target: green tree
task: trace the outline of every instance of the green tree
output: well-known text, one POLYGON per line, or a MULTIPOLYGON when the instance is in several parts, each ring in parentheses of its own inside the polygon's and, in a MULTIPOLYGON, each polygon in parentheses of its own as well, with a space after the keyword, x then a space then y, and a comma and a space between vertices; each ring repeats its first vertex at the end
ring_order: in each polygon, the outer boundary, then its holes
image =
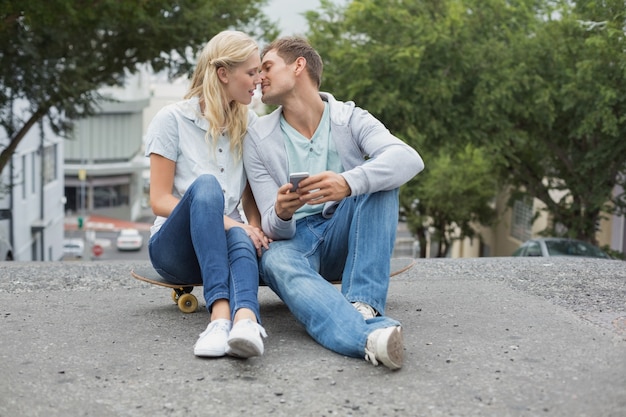
POLYGON ((322 11, 306 14, 311 28, 310 39, 325 60, 325 74, 322 88, 331 91, 340 98, 353 100, 382 120, 392 132, 420 151, 425 160, 427 169, 402 189, 402 205, 411 231, 419 237, 423 257, 425 252, 427 230, 434 230, 430 240, 439 242, 438 256, 445 256, 453 241, 465 237, 474 237, 475 233, 471 226, 472 221, 486 221, 486 215, 493 216, 493 211, 489 205, 496 193, 493 165, 488 162, 480 148, 464 145, 478 140, 480 123, 474 117, 474 98, 472 92, 479 78, 481 59, 476 41, 479 36, 469 30, 466 7, 459 1, 418 1, 378 2, 371 0, 354 0, 344 9, 326 1, 322 1, 322 11))
POLYGON ((426 256, 427 235, 430 235, 430 241, 438 243, 438 251, 430 256, 445 257, 454 241, 466 238, 480 238, 475 229, 476 224, 491 225, 495 220, 495 211, 492 204, 498 186, 491 161, 485 154, 483 150, 469 145, 452 153, 443 148, 435 155, 431 155, 427 169, 423 174, 410 181, 403 189, 401 195, 401 206, 411 230, 415 232, 420 242, 421 258, 426 256))
POLYGON ((510 56, 488 71, 493 76, 484 78, 481 90, 491 92, 479 101, 482 112, 499 112, 505 123, 485 125, 494 133, 489 140, 494 153, 500 157, 501 172, 519 193, 537 198, 545 204, 552 222, 544 233, 551 235, 562 234, 594 243, 599 220, 611 213, 626 213, 626 196, 623 191, 626 185, 626 98, 623 93, 626 82, 626 40, 624 34, 626 19, 626 4, 622 1, 587 1, 572 9, 566 1, 556 3, 559 18, 541 18, 532 34, 516 34, 507 45, 510 56))
MULTIPOLYGON (((331 91, 341 98, 354 100, 384 121, 391 130, 425 155, 438 155, 440 148, 459 149, 470 143, 490 156, 502 185, 513 185, 513 196, 528 195, 544 202, 553 222, 545 233, 556 235, 564 229, 567 235, 593 242, 598 220, 608 214, 626 212, 626 194, 613 192, 626 187, 626 97, 623 93, 626 77, 625 35, 626 6, 622 0, 588 1, 577 4, 564 0, 436 0, 381 2, 370 0, 353 0, 343 9, 323 0, 321 12, 309 12, 310 40, 320 51, 326 64, 323 88, 331 91)), ((431 160, 425 157, 427 170, 415 180, 426 181, 431 160)), ((431 202, 417 195, 424 214, 431 202)), ((445 187, 447 183, 433 183, 434 187, 445 187)), ((425 190, 415 190, 431 196, 425 190)))
POLYGON ((98 99, 97 89, 106 85, 120 85, 127 74, 136 72, 140 64, 148 63, 156 71, 168 70, 172 75, 189 72, 194 60, 193 52, 198 51, 215 33, 228 28, 236 28, 245 31, 258 39, 275 37, 276 31, 259 9, 267 0, 180 0, 176 1, 156 0, 144 1, 92 0, 83 1, 67 0, 5 0, 0 3, 0 124, 6 135, 0 135, 0 173, 30 128, 41 120, 46 120, 57 134, 65 135, 72 130, 72 120, 92 114, 98 99), (16 113, 14 107, 19 104, 20 108, 16 113))

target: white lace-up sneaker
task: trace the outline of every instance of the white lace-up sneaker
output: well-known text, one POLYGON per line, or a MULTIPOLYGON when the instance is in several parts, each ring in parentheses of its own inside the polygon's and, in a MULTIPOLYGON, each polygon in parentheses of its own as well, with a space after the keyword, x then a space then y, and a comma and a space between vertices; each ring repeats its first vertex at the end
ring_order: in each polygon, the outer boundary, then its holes
POLYGON ((353 302, 352 304, 357 311, 362 315, 365 320, 373 318, 377 316, 377 313, 375 309, 369 305, 365 303, 361 302, 353 302))
POLYGON ((199 338, 194 346, 194 353, 196 356, 207 357, 220 357, 226 355, 227 342, 232 324, 231 320, 223 319, 218 319, 210 322, 205 331, 200 334, 199 338))
POLYGON ((399 325, 375 330, 368 336, 365 349, 365 359, 377 367, 380 360, 381 363, 393 371, 402 367, 404 353, 402 332, 399 325))
POLYGON ((268 337, 263 327, 259 324, 249 319, 244 319, 237 322, 233 327, 228 338, 228 346, 226 350, 226 354, 241 358, 247 358, 255 356, 261 356, 265 350, 261 336, 268 337))

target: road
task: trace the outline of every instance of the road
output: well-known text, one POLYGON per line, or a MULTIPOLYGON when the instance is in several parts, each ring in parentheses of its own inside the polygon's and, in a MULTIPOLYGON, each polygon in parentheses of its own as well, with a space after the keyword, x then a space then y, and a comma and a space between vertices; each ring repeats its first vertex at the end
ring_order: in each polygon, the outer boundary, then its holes
MULTIPOLYGON (((147 245, 149 237, 149 233, 148 226, 154 221, 152 217, 146 216, 142 223, 138 223, 140 232, 144 238, 144 244, 140 251, 120 251, 116 249, 115 242, 118 232, 119 227, 114 225, 109 230, 105 227, 96 231, 96 241, 104 250, 103 254, 97 257, 93 256, 91 247, 86 247, 83 260, 120 260, 124 261, 145 260, 149 260, 147 245)), ((419 247, 415 245, 415 239, 411 237, 406 228, 406 224, 402 222, 399 224, 394 257, 415 257, 419 255, 419 247)), ((85 238, 85 231, 79 230, 65 230, 65 238, 85 238)), ((74 261, 78 259, 73 257, 65 257, 63 261, 74 261)), ((108 219, 112 222, 117 222, 113 219, 108 219)), ((73 223, 73 221, 68 221, 68 223, 73 223)))
MULTIPOLYGON (((144 243, 140 251, 120 251, 115 247, 115 243, 118 233, 117 231, 96 231, 96 243, 100 245, 104 250, 101 256, 96 257, 93 255, 91 247, 87 244, 85 250, 83 260, 106 261, 119 260, 124 261, 149 260, 148 247, 149 231, 143 230, 139 230, 144 239, 144 243)), ((74 231, 65 231, 65 238, 85 238, 85 231, 74 231)), ((75 261, 78 259, 71 257, 65 257, 64 261, 75 261)))
POLYGON ((403 323, 405 362, 400 372, 372 366, 361 358, 348 358, 325 349, 313 341, 269 287, 259 289, 262 322, 268 334, 263 357, 241 360, 230 357, 204 360, 193 356, 192 347, 209 318, 200 294, 201 308, 194 314, 182 314, 170 299, 169 290, 132 279, 129 270, 145 265, 147 261, 0 262, 0 370, 0 417, 62 417, 69 416, 120 417, 281 416, 424 417, 626 417, 626 269, 621 261, 590 259, 503 258, 419 259, 415 267, 391 280, 386 314, 403 323))

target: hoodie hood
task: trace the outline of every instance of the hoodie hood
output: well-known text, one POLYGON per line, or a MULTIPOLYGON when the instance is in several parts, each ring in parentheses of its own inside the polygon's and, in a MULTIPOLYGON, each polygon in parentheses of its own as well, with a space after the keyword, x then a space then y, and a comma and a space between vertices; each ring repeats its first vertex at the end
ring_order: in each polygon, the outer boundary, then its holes
MULTIPOLYGON (((339 102, 329 93, 323 92, 319 92, 321 99, 329 104, 331 108, 330 115, 332 123, 339 126, 343 126, 347 125, 353 112, 355 107, 355 103, 351 101, 345 102, 339 102)), ((259 119, 259 123, 254 124, 254 126, 249 126, 249 133, 258 138, 262 138, 266 137, 272 133, 275 127, 279 125, 283 107, 281 105, 271 113, 259 119)))

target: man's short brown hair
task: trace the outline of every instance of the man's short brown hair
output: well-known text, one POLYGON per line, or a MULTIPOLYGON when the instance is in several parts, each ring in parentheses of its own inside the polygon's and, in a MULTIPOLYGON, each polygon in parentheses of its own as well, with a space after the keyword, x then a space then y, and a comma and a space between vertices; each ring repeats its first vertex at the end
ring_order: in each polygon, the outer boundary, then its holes
POLYGON ((323 69, 323 63, 321 58, 317 51, 310 45, 306 39, 299 37, 282 37, 274 41, 265 47, 262 52, 261 58, 271 50, 275 50, 278 55, 288 64, 292 64, 297 58, 302 57, 306 59, 307 64, 306 69, 308 74, 311 79, 319 88, 321 84, 322 73, 323 69))

